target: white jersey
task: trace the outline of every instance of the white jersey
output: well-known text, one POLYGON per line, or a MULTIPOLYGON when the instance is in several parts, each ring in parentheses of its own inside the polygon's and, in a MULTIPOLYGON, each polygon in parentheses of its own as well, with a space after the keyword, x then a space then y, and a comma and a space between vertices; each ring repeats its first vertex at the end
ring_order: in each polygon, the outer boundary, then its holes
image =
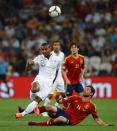
POLYGON ((60 51, 59 54, 60 55, 55 55, 57 54, 53 51, 50 53, 53 53, 51 54, 57 57, 58 57, 59 61, 60 61, 60 65, 58 73, 56 80, 63 79, 62 77, 62 73, 61 69, 64 62, 64 53, 60 51))
POLYGON ((45 56, 44 58, 44 55, 39 55, 33 60, 34 62, 34 63, 39 65, 39 71, 38 75, 37 75, 32 83, 32 85, 35 81, 36 82, 39 84, 40 88, 40 90, 38 92, 34 93, 31 91, 30 92, 30 99, 33 100, 38 96, 43 100, 49 95, 47 94, 50 94, 53 87, 53 81, 55 77, 56 73, 56 72, 60 67, 60 60, 58 59, 59 58, 53 55, 52 54, 48 60, 45 56))
POLYGON ((51 55, 49 59, 48 60, 45 56, 44 58, 44 55, 38 55, 34 60, 33 59, 34 63, 39 65, 39 74, 38 74, 41 79, 49 80, 53 81, 55 77, 57 69, 58 71, 60 67, 60 63, 61 64, 59 60, 55 55, 51 55))

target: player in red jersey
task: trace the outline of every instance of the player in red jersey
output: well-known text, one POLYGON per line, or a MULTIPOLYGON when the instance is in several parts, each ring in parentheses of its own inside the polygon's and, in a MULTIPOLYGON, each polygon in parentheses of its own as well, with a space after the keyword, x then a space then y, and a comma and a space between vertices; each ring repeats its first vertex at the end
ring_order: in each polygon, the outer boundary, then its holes
POLYGON ((48 112, 51 118, 53 118, 48 121, 42 122, 30 122, 27 124, 31 126, 36 125, 36 126, 43 125, 64 125, 75 125, 81 122, 90 114, 92 115, 94 119, 99 125, 104 126, 112 126, 112 124, 106 124, 101 120, 96 111, 96 108, 94 104, 90 101, 95 92, 95 89, 91 86, 87 86, 84 91, 82 97, 74 96, 72 96, 66 99, 65 98, 61 99, 58 100, 59 103, 63 103, 65 107, 68 103, 70 104, 68 108, 65 110, 63 110, 57 107, 53 106, 42 106, 37 108, 40 110, 40 113, 44 112, 48 112))
POLYGON ((67 87, 66 94, 66 96, 72 96, 73 92, 74 89, 77 93, 82 94, 82 93, 84 90, 82 84, 81 85, 80 80, 83 80, 84 78, 83 79, 84 75, 84 56, 80 55, 78 52, 79 49, 76 43, 72 43, 71 46, 71 56, 70 54, 67 58, 66 56, 63 66, 63 75, 65 79, 67 87))

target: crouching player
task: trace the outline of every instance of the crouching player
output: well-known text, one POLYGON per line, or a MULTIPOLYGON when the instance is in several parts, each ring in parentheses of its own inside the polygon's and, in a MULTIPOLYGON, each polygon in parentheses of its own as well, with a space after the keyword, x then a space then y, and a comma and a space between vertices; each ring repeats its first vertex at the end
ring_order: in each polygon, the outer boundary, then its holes
POLYGON ((95 89, 91 86, 86 86, 86 87, 83 93, 82 97, 74 96, 72 96, 66 99, 64 98, 57 101, 65 106, 69 104, 69 107, 65 110, 63 110, 57 107, 53 106, 42 106, 38 107, 38 108, 41 114, 43 112, 48 112, 49 116, 53 119, 48 120, 50 121, 40 122, 29 122, 28 125, 31 126, 36 126, 45 125, 43 126, 52 125, 75 125, 81 122, 90 114, 92 115, 94 119, 99 125, 104 126, 112 126, 112 124, 106 124, 101 120, 96 111, 96 108, 94 104, 90 101, 95 92, 95 89))

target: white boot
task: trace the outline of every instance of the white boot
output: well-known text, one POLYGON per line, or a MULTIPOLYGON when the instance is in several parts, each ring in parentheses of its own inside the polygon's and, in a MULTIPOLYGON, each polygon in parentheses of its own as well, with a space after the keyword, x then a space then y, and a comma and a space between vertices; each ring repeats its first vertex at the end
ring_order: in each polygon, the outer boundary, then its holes
POLYGON ((48 116, 47 112, 42 112, 44 113, 41 113, 43 117, 48 117, 48 116))

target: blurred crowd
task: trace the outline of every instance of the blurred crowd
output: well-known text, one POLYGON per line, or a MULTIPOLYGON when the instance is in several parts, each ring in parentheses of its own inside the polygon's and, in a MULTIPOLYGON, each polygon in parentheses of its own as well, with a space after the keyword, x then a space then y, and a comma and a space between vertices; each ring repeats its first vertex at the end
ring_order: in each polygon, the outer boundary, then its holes
MULTIPOLYGON (((0 56, 3 56, 5 61, 7 61, 9 67, 8 72, 8 76, 15 76, 30 75, 25 73, 25 68, 26 62, 28 58, 32 58, 40 53, 39 47, 40 49, 41 44, 47 41, 51 43, 54 41, 59 40, 61 41, 61 48, 65 55, 66 56, 70 54, 70 41, 76 42, 79 46, 79 53, 85 56, 86 76, 117 76, 117 0, 59 0, 59 2, 54 0, 0 0, 0 56), (48 14, 48 8, 53 5, 57 5, 61 7, 62 13, 59 17, 55 18, 51 18, 48 14)), ((34 66, 32 74, 35 75, 38 67, 34 66)))

